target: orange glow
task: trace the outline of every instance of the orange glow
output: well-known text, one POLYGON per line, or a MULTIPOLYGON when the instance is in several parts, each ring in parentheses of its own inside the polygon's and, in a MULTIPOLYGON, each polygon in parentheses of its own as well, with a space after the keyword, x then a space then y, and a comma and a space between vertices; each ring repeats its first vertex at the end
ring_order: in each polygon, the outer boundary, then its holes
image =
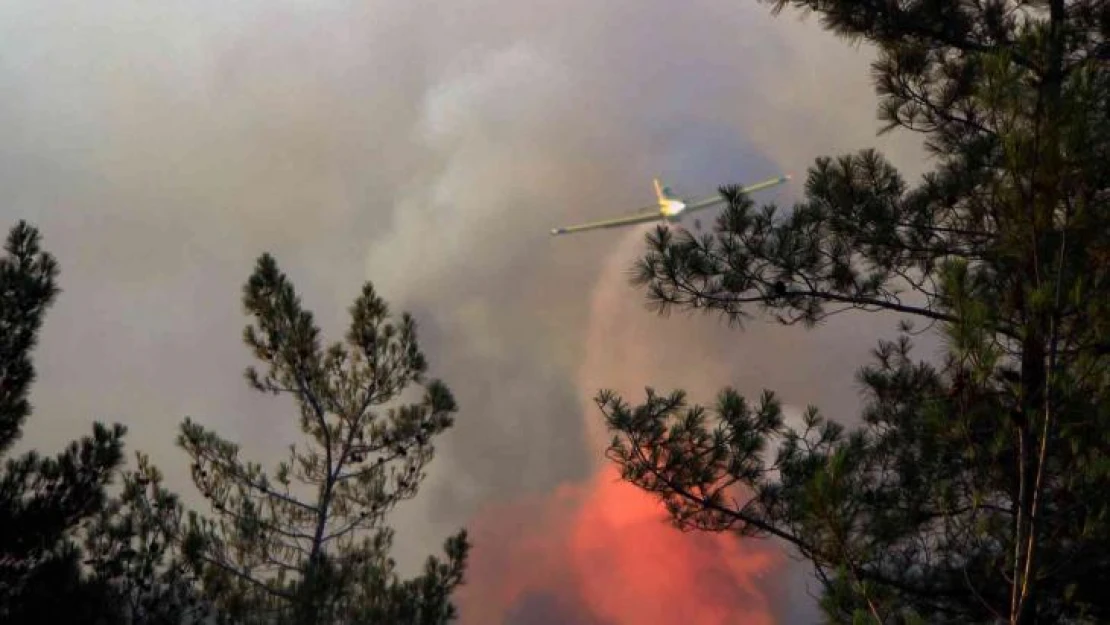
POLYGON ((757 577, 775 571, 778 559, 764 544, 738 540, 733 536, 699 533, 683 533, 665 522, 666 513, 661 504, 650 495, 621 480, 615 468, 606 468, 595 480, 592 491, 577 516, 570 543, 581 595, 595 614, 618 625, 658 625, 680 623, 711 625, 738 623, 760 625, 773 623, 768 601, 755 584, 757 577))
POLYGON ((759 586, 779 572, 781 560, 770 544, 725 535, 681 532, 667 524, 664 509, 653 497, 620 480, 615 468, 605 467, 589 484, 561 487, 552 497, 490 509, 473 525, 475 548, 469 583, 459 595, 463 624, 498 623, 529 593, 546 593, 605 623, 615 625, 669 625, 680 622, 701 625, 773 625, 769 599, 759 586))

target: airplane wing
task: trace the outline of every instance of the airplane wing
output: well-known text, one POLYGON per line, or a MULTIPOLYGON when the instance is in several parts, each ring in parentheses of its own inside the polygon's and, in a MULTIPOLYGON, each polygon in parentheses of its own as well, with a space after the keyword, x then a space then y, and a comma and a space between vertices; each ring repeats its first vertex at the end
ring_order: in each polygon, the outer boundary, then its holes
MULTIPOLYGON (((553 236, 573 233, 596 229, 619 227, 656 221, 661 221, 665 219, 657 206, 642 208, 636 213, 623 217, 577 225, 563 228, 556 228, 550 231, 553 236)), ((705 198, 686 205, 682 213, 689 212, 709 207, 726 202, 725 198, 719 194, 705 198)), ((790 175, 783 175, 741 188, 742 192, 749 193, 781 184, 790 179, 790 175)))
MULTIPOLYGON (((719 192, 718 194, 689 203, 682 213, 690 212, 710 207, 728 201, 719 192)), ((739 190, 747 194, 782 184, 788 181, 792 177, 789 175, 783 175, 744 187, 739 190)))
POLYGON ((577 225, 563 228, 556 228, 550 231, 553 236, 557 235, 568 234, 596 229, 617 227, 663 220, 663 216, 657 210, 652 214, 644 214, 643 212, 623 217, 577 225))

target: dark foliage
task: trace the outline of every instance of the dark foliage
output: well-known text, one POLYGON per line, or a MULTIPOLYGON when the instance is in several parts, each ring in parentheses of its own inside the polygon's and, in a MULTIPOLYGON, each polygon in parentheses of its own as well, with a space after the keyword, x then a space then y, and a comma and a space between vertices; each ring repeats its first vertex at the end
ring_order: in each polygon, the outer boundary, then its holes
MULTIPOLYGON (((75 531, 103 508, 107 500, 105 489, 122 459, 123 426, 107 427, 97 423, 91 435, 71 444, 55 457, 44 457, 34 451, 5 460, 0 476, 0 623, 99 622, 114 613, 110 598, 97 582, 87 579, 80 568, 80 551, 74 541, 75 531)), ((28 397, 35 374, 31 357, 45 313, 59 292, 55 282, 58 270, 54 257, 41 250, 38 230, 21 221, 10 231, 0 263, 0 455, 6 455, 18 438, 31 409, 28 397)))
POLYGON ((682 392, 663 397, 650 391, 646 403, 633 407, 606 391, 598 399, 616 438, 610 452, 627 479, 666 500, 675 523, 685 528, 778 537, 812 562, 825 585, 822 608, 833 622, 1108 622, 1110 601, 1103 591, 1110 565, 1110 243, 1110 68, 1102 57, 1110 34, 1110 3, 1102 1, 912 0, 782 0, 771 4, 815 11, 828 30, 878 46, 874 77, 885 127, 922 133, 937 167, 913 187, 875 150, 816 161, 805 182, 805 200, 786 213, 770 205, 759 210, 733 186, 721 189, 729 202, 712 235, 696 237, 659 228, 636 274, 658 311, 699 308, 738 324, 760 311, 785 324, 815 325, 832 314, 892 312, 905 317, 904 338, 878 346, 874 364, 859 373, 867 398, 862 427, 850 430, 810 409, 802 432, 786 427, 773 393, 753 405, 731 390, 723 391, 714 410, 688 405, 682 392), (942 363, 915 362, 908 339, 915 323, 942 333, 949 349, 942 363))

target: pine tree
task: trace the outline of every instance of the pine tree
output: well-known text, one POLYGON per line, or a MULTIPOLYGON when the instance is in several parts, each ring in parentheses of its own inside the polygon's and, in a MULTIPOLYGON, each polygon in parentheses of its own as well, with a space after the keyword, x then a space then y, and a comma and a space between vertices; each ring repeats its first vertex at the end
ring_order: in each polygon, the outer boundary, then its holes
MULTIPOLYGON (((97 622, 112 613, 112 600, 104 587, 84 574, 78 542, 80 527, 100 512, 108 499, 106 489, 122 460, 123 426, 108 427, 96 422, 92 435, 74 442, 53 459, 32 451, 7 459, 0 473, 0 623, 97 622)), ((31 357, 47 309, 56 299, 58 266, 52 255, 41 250, 39 231, 21 220, 9 233, 0 263, 0 455, 6 455, 22 433, 22 426, 33 410, 28 398, 35 373, 31 357)))
POLYGON ((902 337, 878 345, 874 364, 859 372, 867 394, 862 426, 850 429, 810 408, 801 431, 786 427, 774 393, 750 402, 731 389, 723 390, 713 410, 688 404, 682 391, 663 396, 649 389, 646 402, 634 408, 607 390, 597 398, 615 438, 609 453, 628 480, 662 498, 679 527, 779 538, 812 564, 824 585, 822 608, 833 622, 1110 622, 1110 459, 1110 96, 1110 4, 1103 0, 774 0, 775 12, 788 5, 818 13, 824 27, 844 37, 873 43, 879 52, 873 71, 884 129, 920 132, 937 167, 911 188, 893 166, 874 150, 815 161, 805 181, 805 199, 788 211, 756 206, 733 186, 720 189, 729 202, 711 235, 697 237, 660 228, 652 236, 635 278, 661 313, 677 308, 713 312, 740 326, 759 311, 782 323, 810 327, 837 313, 895 313, 903 318, 902 337), (940 363, 914 360, 910 335, 933 328, 945 339, 947 355, 940 363))
POLYGON ((110 617, 99 620, 105 625, 212 625, 226 622, 211 601, 200 592, 196 570, 174 541, 184 532, 184 508, 178 497, 162 486, 163 476, 144 453, 135 453, 136 467, 122 472, 122 488, 87 526, 83 533, 84 563, 89 570, 89 577, 110 601, 110 617))
POLYGON ((406 312, 398 323, 368 282, 350 310, 351 322, 345 341, 323 349, 312 314, 304 309, 293 287, 271 256, 264 254, 244 288, 243 304, 255 322, 244 331, 244 340, 267 370, 247 369, 247 380, 256 391, 293 397, 305 442, 289 446, 289 459, 270 472, 239 457, 239 447, 188 418, 182 425, 178 442, 192 459, 192 479, 215 511, 212 519, 191 515, 184 551, 202 572, 204 590, 226 618, 239 623, 294 623, 302 625, 394 623, 437 624, 449 622, 456 614, 449 595, 461 583, 468 549, 465 531, 446 541, 446 562, 431 556, 422 575, 412 580, 401 580, 389 555, 393 533, 383 520, 396 503, 414 497, 433 453, 432 439, 452 425, 456 404, 446 386, 438 380, 424 381, 427 363, 417 344, 415 321, 406 312), (415 403, 399 403, 407 388, 422 384, 424 397, 415 403))

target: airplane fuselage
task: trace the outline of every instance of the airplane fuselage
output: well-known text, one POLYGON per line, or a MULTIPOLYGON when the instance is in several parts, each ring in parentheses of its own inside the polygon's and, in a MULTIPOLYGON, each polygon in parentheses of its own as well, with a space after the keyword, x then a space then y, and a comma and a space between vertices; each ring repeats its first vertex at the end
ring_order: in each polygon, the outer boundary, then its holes
POLYGON ((676 218, 686 207, 685 203, 677 200, 663 200, 659 203, 661 204, 660 209, 663 216, 670 219, 676 218))

